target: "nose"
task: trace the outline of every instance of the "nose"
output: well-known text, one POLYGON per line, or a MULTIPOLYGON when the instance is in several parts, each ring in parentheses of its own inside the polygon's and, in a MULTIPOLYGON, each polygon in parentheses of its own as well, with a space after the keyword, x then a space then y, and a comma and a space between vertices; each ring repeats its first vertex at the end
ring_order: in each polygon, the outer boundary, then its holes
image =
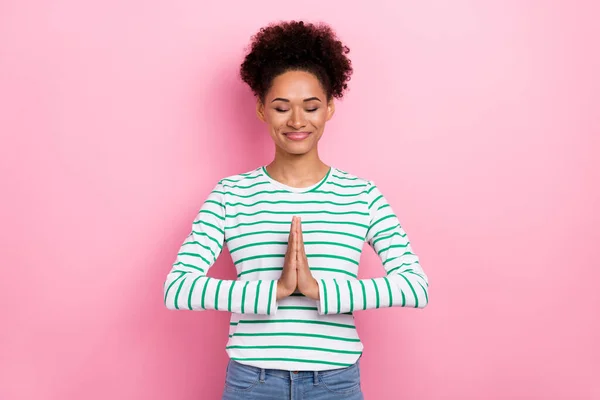
POLYGON ((299 129, 306 125, 303 116, 301 112, 293 112, 290 117, 288 121, 287 125, 294 128, 295 129, 299 129))

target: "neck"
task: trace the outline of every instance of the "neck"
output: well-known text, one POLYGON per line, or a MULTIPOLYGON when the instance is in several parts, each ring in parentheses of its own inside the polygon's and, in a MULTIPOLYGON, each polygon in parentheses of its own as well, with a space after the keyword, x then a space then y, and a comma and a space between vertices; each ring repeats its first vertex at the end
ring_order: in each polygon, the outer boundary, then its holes
POLYGON ((266 166, 268 173, 275 179, 285 184, 292 186, 308 186, 321 180, 330 167, 323 162, 318 156, 318 152, 316 148, 305 154, 297 155, 287 153, 277 148, 275 154, 275 158, 270 164, 266 166))

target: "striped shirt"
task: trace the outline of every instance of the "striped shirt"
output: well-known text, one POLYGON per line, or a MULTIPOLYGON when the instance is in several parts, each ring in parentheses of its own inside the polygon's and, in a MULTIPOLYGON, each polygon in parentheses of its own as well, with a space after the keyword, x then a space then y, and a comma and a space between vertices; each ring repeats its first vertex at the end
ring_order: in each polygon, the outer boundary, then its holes
POLYGON ((249 172, 221 179, 207 197, 193 222, 191 231, 181 246, 164 285, 164 301, 167 308, 175 310, 219 310, 232 312, 226 351, 231 359, 257 367, 290 370, 323 370, 345 367, 355 363, 362 353, 363 345, 355 328, 353 311, 395 306, 421 308, 428 304, 428 280, 394 211, 373 181, 363 179, 333 167, 321 181, 309 187, 299 188, 288 186, 273 179, 262 166, 249 172), (311 273, 318 282, 320 299, 316 301, 297 293, 276 301, 277 280, 281 274, 293 215, 301 216, 305 250, 311 273), (359 260, 365 241, 373 248, 383 264, 385 276, 373 279, 357 279, 359 260), (237 272, 237 280, 221 280, 206 276, 222 250, 223 245, 227 246, 237 272))

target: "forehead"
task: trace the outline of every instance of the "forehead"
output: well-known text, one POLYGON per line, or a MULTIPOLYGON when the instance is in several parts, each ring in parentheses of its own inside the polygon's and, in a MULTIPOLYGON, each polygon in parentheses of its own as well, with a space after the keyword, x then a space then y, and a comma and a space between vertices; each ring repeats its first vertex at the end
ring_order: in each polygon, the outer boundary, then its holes
POLYGON ((289 71, 277 76, 273 81, 270 89, 267 94, 267 98, 282 97, 290 99, 302 99, 310 97, 318 97, 322 99, 325 97, 325 93, 317 77, 309 72, 301 71, 289 71))

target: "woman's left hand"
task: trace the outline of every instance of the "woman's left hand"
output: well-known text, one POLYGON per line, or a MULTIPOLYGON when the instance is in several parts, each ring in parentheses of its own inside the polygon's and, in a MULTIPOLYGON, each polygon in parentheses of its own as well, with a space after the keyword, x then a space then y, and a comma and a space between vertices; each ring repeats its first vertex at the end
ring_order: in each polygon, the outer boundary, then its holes
POLYGON ((297 254, 297 286, 299 291, 306 296, 314 300, 319 300, 319 288, 316 279, 313 277, 309 267, 305 251, 302 231, 301 218, 299 218, 299 223, 296 224, 297 228, 296 237, 298 241, 297 246, 298 251, 297 254))

